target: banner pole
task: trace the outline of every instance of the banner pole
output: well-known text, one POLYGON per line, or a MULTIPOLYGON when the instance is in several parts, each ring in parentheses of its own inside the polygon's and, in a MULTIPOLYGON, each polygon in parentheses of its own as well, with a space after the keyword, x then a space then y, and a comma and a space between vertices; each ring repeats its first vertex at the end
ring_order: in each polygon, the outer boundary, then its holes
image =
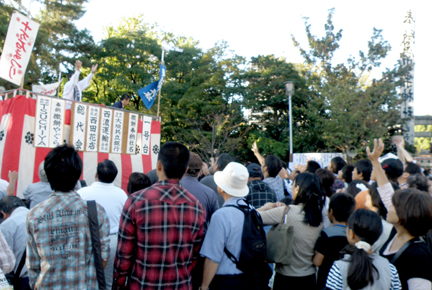
MULTIPOLYGON (((162 87, 160 87, 158 94, 158 99, 157 114, 157 118, 159 118, 160 106, 161 91, 162 87)), ((164 49, 162 48, 161 64, 164 65, 164 49)))

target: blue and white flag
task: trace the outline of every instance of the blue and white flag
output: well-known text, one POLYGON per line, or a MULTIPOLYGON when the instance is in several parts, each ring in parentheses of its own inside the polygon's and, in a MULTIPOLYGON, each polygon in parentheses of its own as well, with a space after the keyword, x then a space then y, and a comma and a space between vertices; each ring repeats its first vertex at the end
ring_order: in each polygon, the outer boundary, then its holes
POLYGON ((160 64, 160 78, 159 80, 154 82, 149 85, 138 90, 138 93, 147 109, 150 109, 154 103, 155 100, 158 92, 161 88, 166 74, 166 68, 164 65, 160 64))

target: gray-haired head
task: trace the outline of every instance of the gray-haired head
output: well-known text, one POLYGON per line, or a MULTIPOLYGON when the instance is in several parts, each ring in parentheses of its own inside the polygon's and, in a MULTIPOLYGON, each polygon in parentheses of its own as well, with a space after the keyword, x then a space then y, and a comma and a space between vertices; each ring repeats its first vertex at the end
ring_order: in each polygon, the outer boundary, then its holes
POLYGON ((39 166, 39 172, 38 170, 40 180, 42 181, 40 182, 48 182, 48 180, 44 167, 44 162, 43 160, 39 166))
POLYGON ((17 207, 25 206, 21 199, 15 196, 6 196, 0 200, 0 211, 1 211, 7 214, 11 214, 17 207))

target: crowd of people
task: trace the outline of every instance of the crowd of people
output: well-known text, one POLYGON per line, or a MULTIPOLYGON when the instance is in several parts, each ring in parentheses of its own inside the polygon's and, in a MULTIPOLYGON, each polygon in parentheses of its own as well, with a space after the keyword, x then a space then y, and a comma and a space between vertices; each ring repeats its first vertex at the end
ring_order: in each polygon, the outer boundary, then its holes
MULTIPOLYGON (((326 169, 313 160, 292 170, 274 154, 262 157, 255 142, 252 148, 258 162, 241 163, 228 153, 220 154, 213 164, 208 164, 180 143, 168 142, 161 147, 156 168, 145 174, 137 172, 130 175, 126 192, 113 185, 118 172, 114 162, 106 160, 98 164, 94 183, 88 186, 80 179, 83 166, 81 158, 73 147, 65 145, 52 149, 39 167, 40 182, 31 185, 22 192, 23 200, 14 195, 18 173, 10 171, 9 182, 0 181, 0 211, 2 215, 0 226, 0 268, 16 289, 248 289, 427 289, 432 290, 432 200, 428 179, 404 148, 403 140, 394 138, 399 156, 381 156, 385 146, 381 139, 375 141, 373 150, 366 149, 368 158, 350 165, 341 157, 334 157, 326 169), (253 235, 252 230, 258 228, 259 235, 282 223, 291 229, 292 241, 289 262, 269 263, 264 256, 246 257, 246 246, 253 235), (94 211, 91 204, 93 200, 97 203, 94 211)), ((280 252, 286 252, 289 245, 280 245, 280 252)))

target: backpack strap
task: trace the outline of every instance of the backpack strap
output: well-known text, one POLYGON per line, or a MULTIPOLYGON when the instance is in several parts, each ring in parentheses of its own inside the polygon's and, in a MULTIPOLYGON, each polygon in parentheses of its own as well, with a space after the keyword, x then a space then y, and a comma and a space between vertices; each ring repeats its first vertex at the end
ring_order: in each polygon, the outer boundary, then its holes
POLYGON ((410 245, 414 243, 413 239, 410 240, 403 245, 398 251, 393 258, 390 263, 394 265, 397 260, 402 254, 410 245))
POLYGON ((26 257, 26 250, 24 250, 23 255, 20 262, 16 272, 14 274, 14 278, 16 282, 16 279, 19 279, 20 275, 25 263, 26 257))

